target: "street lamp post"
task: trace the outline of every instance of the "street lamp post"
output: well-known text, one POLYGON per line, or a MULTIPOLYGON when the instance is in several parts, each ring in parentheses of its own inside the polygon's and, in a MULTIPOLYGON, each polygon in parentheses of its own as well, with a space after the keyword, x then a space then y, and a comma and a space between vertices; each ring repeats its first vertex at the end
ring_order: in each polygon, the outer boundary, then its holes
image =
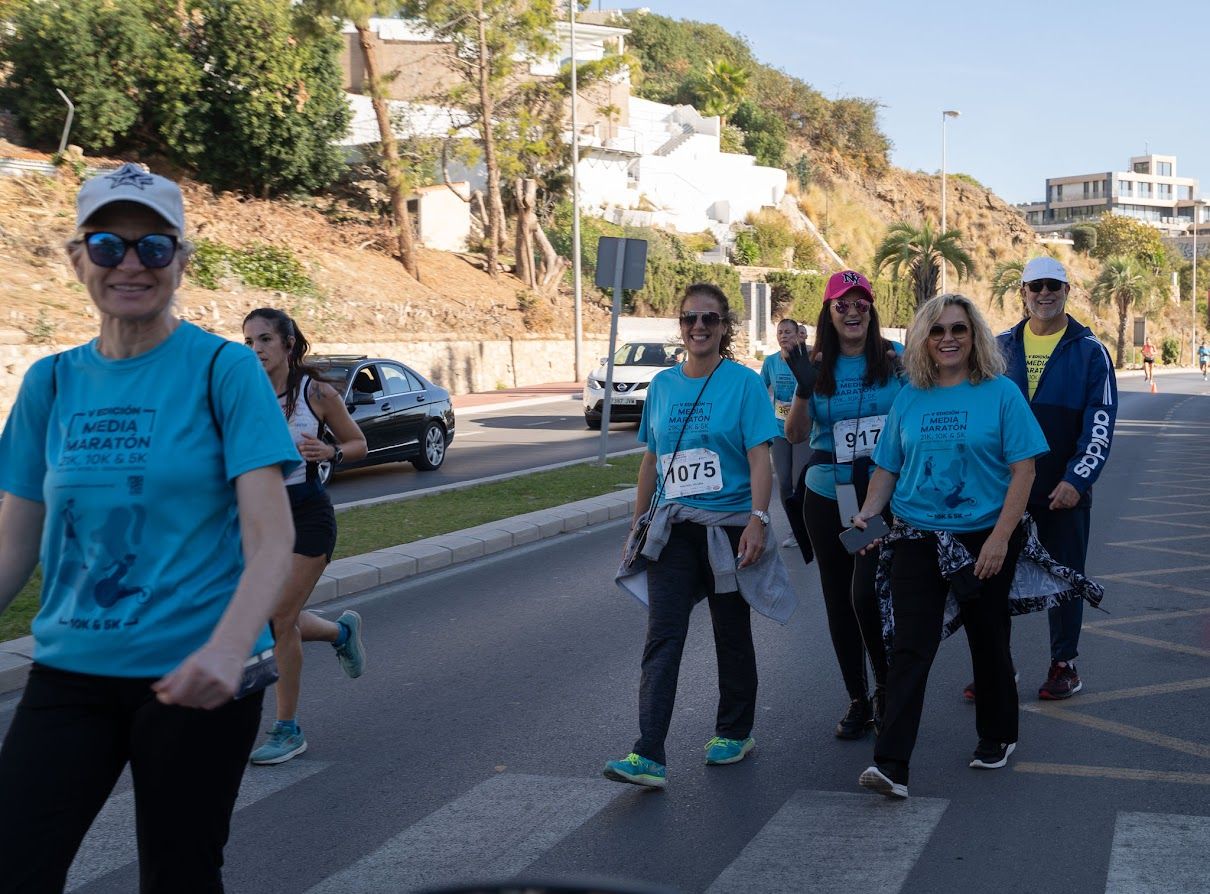
POLYGON ((570 48, 570 73, 572 152, 572 237, 574 305, 574 375, 577 382, 583 380, 583 338, 580 227, 578 180, 579 144, 577 105, 576 15, 577 0, 569 0, 570 48))
POLYGON ((1198 253, 1197 246, 1199 208, 1202 203, 1196 199, 1193 203, 1193 237, 1191 299, 1191 319, 1192 323, 1191 338, 1191 356, 1196 369, 1197 357, 1197 327, 1198 323, 1197 314, 1198 297, 1197 274, 1198 253))
MULTIPOLYGON (((942 134, 941 193, 940 230, 939 237, 946 232, 947 225, 946 220, 946 119, 959 117, 960 112, 956 110, 943 110, 942 115, 942 134)), ((946 261, 941 259, 941 292, 946 293, 946 261)))

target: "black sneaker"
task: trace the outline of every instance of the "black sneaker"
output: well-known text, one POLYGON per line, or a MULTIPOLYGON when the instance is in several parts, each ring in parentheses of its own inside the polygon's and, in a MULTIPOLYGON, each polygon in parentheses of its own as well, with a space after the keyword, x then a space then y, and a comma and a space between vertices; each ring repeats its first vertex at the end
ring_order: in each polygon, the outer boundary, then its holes
POLYGON ((853 740, 864 736, 869 726, 873 724, 874 719, 872 707, 869 699, 864 697, 852 700, 846 714, 838 724, 835 730, 835 735, 839 738, 853 740))
POLYGON ((1016 743, 1002 743, 981 739, 974 753, 973 758, 969 765, 971 768, 986 769, 994 769, 1004 767, 1007 763, 1008 757, 1015 751, 1016 743))

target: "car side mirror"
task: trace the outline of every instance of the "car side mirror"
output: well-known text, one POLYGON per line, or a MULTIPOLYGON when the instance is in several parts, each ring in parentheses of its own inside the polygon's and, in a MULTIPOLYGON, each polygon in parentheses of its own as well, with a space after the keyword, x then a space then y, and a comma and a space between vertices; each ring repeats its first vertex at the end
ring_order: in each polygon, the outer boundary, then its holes
POLYGON ((359 392, 352 395, 348 405, 353 406, 367 406, 376 404, 376 400, 372 395, 359 392))
POLYGON ((602 357, 599 361, 599 365, 603 367, 607 365, 608 361, 608 357, 602 357))

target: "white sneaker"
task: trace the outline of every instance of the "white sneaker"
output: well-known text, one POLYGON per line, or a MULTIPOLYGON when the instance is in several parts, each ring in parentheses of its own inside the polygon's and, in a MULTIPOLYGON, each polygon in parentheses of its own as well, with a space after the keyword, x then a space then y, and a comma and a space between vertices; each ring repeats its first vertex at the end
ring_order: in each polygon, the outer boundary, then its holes
POLYGON ((859 784, 863 787, 892 799, 908 799, 908 789, 906 784, 895 783, 876 766, 873 765, 864 770, 859 778, 859 784))

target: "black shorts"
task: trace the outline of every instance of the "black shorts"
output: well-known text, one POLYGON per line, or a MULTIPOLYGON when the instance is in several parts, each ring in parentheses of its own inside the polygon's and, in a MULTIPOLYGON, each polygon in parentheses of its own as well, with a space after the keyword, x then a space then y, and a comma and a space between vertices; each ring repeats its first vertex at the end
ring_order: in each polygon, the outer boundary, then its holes
POLYGON ((1143 362, 1146 364, 1153 364, 1154 360, 1154 358, 1143 358, 1143 362))
POLYGON ((337 533, 335 514, 330 498, 324 490, 301 485, 299 493, 290 488, 291 508, 295 531, 295 540, 293 553, 308 557, 324 556, 330 563, 335 548, 337 533))

